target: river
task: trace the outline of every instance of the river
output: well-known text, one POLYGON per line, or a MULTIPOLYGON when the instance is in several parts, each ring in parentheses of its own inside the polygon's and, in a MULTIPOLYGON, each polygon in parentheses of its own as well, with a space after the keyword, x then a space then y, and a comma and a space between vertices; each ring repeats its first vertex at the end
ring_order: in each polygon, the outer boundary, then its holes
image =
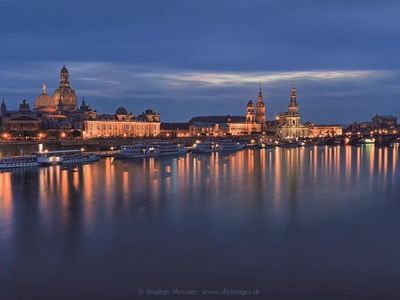
MULTIPOLYGON (((220 154, 202 155, 189 154, 179 157, 125 161, 108 158, 94 163, 67 169, 56 166, 25 170, 1 171, 0 176, 0 299, 149 299, 152 291, 191 290, 201 294, 206 290, 258 290, 259 299, 397 299, 400 295, 400 240, 399 236, 400 220, 399 148, 379 148, 372 146, 319 147, 284 149, 245 150, 227 155, 220 154)), ((191 299, 189 295, 179 299, 191 299)))

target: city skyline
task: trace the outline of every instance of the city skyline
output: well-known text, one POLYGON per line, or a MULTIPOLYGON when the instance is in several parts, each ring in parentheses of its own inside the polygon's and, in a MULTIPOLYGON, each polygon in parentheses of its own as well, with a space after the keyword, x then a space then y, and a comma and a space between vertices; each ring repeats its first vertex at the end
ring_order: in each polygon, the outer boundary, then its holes
POLYGON ((161 113, 163 121, 186 121, 197 115, 243 115, 242 103, 250 98, 256 98, 259 79, 263 82, 268 119, 272 119, 286 108, 291 84, 296 84, 304 121, 347 124, 368 119, 375 114, 398 114, 400 107, 395 100, 399 94, 400 67, 392 58, 399 50, 397 10, 399 4, 393 0, 378 5, 372 2, 342 1, 323 5, 313 1, 292 2, 232 1, 194 2, 189 5, 182 1, 168 1, 169 5, 161 5, 160 1, 120 1, 116 3, 102 0, 94 6, 87 3, 56 1, 43 5, 18 1, 5 1, 0 16, 0 37, 8 41, 0 47, 0 97, 4 97, 11 108, 16 108, 24 97, 31 102, 41 91, 41 82, 47 82, 49 92, 57 88, 58 78, 54 75, 64 62, 71 71, 79 103, 83 97, 100 112, 115 111, 115 102, 135 113, 150 107, 161 113), (55 12, 67 18, 73 16, 74 22, 60 22, 53 17, 55 12))
MULTIPOLYGON (((188 107, 183 108, 188 114, 188 118, 184 119, 178 116, 168 115, 163 121, 169 122, 173 121, 186 122, 194 116, 205 115, 244 115, 243 102, 257 99, 258 90, 261 86, 265 97, 265 89, 269 90, 262 81, 254 82, 247 77, 239 75, 230 74, 228 75, 208 74, 209 78, 194 74, 186 75, 205 82, 212 78, 218 82, 217 85, 222 85, 231 80, 238 80, 242 79, 244 83, 240 84, 246 92, 249 88, 246 86, 255 86, 255 92, 247 98, 242 99, 237 97, 231 101, 239 105, 234 107, 224 108, 217 110, 205 109, 202 114, 188 107)), ((101 98, 106 95, 97 95, 95 91, 88 86, 87 89, 83 89, 84 94, 77 89, 77 101, 79 106, 83 99, 101 113, 108 113, 112 112, 121 105, 133 112, 143 111, 151 107, 157 111, 161 110, 154 106, 158 104, 157 101, 142 101, 138 100, 128 101, 121 96, 121 98, 113 97, 111 93, 106 97, 112 101, 106 105, 101 105, 101 101, 96 101, 96 97, 101 98), (147 103, 155 103, 152 107, 147 103), (94 92, 95 97, 90 96, 94 92)), ((351 79, 366 76, 377 76, 378 73, 370 73, 363 71, 348 72, 340 71, 331 71, 327 72, 301 72, 301 75, 294 72, 285 72, 263 75, 259 73, 258 78, 264 78, 264 82, 278 82, 281 80, 285 82, 290 82, 290 78, 294 79, 303 76, 313 80, 316 78, 323 80, 335 80, 341 77, 351 79)), ((275 105, 270 106, 268 102, 266 102, 268 120, 274 120, 286 107, 287 102, 290 97, 290 87, 296 85, 293 83, 287 86, 279 84, 270 90, 275 91, 274 95, 279 95, 276 97, 283 97, 283 102, 279 99, 271 100, 275 105), (288 95, 281 95, 285 93, 288 95)), ((17 99, 11 99, 3 96, 2 100, 4 100, 10 110, 17 110, 22 100, 27 100, 27 102, 33 106, 35 99, 40 94, 39 92, 31 98, 28 96, 21 96, 17 99)), ((47 76, 48 80, 41 81, 40 88, 36 89, 43 92, 43 85, 45 85, 49 94, 52 95, 58 86, 58 79, 54 80, 54 76, 47 76), (50 87, 48 82, 53 83, 50 87)), ((337 119, 332 118, 327 123, 333 123, 337 124, 348 125, 353 122, 361 122, 366 120, 377 113, 372 112, 370 116, 364 116, 360 115, 361 119, 355 119, 346 123, 341 121, 340 117, 337 119)), ((314 120, 322 120, 318 122, 323 124, 326 119, 320 118, 320 115, 314 115, 314 119, 307 119, 308 122, 317 122, 314 120)), ((72 81, 75 87, 75 81, 83 83, 87 80, 82 77, 73 77, 72 81)), ((307 107, 305 99, 300 96, 300 101, 303 107, 307 107)), ((303 109, 302 112, 306 117, 312 115, 303 109)), ((394 113, 384 108, 387 115, 394 113)), ((268 101, 268 93, 265 100, 268 101)), ((234 87, 239 83, 234 83, 234 87)), ((22 90, 27 92, 29 90, 22 90)))

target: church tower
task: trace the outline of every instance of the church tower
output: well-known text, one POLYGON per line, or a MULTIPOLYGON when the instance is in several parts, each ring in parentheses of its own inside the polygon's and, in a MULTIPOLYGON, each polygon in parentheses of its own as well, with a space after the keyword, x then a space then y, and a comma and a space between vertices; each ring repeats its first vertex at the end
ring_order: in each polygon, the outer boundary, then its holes
POLYGON ((297 95, 295 86, 293 84, 290 94, 290 101, 288 107, 288 112, 286 118, 286 124, 287 126, 296 127, 301 126, 300 119, 299 107, 297 101, 297 95))
POLYGON ((71 88, 69 80, 69 73, 68 69, 64 65, 60 72, 60 80, 59 87, 55 91, 53 97, 54 105, 58 107, 62 107, 63 111, 67 112, 76 111, 77 109, 77 98, 75 92, 75 90, 71 88))
POLYGON ((254 105, 251 98, 250 99, 246 107, 246 123, 254 123, 255 121, 255 112, 254 105))
POLYGON ((260 85, 258 95, 256 106, 256 122, 260 124, 262 124, 262 126, 265 126, 266 120, 266 108, 263 99, 263 94, 261 86, 261 82, 260 80, 260 85))
POLYGON ((4 116, 7 112, 7 106, 6 106, 4 98, 3 99, 1 106, 1 116, 4 116))
POLYGON ((290 94, 290 102, 288 106, 288 111, 289 115, 299 115, 299 107, 297 101, 297 95, 295 87, 295 85, 293 85, 290 94))
POLYGON ((60 86, 69 87, 69 73, 68 69, 64 65, 60 72, 60 86))

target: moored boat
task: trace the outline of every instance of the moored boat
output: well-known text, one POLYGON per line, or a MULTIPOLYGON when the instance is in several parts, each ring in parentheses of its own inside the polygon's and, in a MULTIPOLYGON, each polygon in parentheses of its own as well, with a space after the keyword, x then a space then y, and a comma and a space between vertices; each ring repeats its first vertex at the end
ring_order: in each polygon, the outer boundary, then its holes
POLYGON ((12 157, 2 158, 0 160, 0 169, 24 168, 34 167, 38 166, 37 157, 35 156, 20 156, 16 157, 12 157))
POLYGON ((218 151, 225 152, 232 152, 236 151, 241 150, 245 147, 245 144, 241 144, 240 142, 228 141, 223 141, 219 143, 218 143, 217 147, 218 151))
POLYGON ((282 141, 277 144, 278 147, 287 148, 294 148, 304 146, 305 144, 296 140, 284 140, 286 141, 282 141))
POLYGON ((143 144, 136 144, 134 145, 128 145, 122 146, 118 152, 117 153, 116 158, 124 159, 133 158, 143 158, 148 156, 147 151, 147 147, 143 144))
POLYGON ((100 158, 96 155, 92 154, 85 154, 81 152, 83 151, 77 150, 59 150, 55 151, 45 151, 36 153, 37 159, 37 163, 40 165, 44 165, 67 164, 75 164, 91 162, 98 160, 100 158))
POLYGON ((216 145, 212 142, 205 141, 207 142, 198 143, 194 144, 193 149, 192 147, 192 152, 195 153, 211 153, 217 150, 217 149, 216 145))
POLYGON ((126 158, 140 158, 153 157, 175 155, 186 154, 187 150, 182 146, 175 143, 165 142, 159 142, 161 143, 143 144, 139 144, 122 146, 117 154, 117 158, 123 159, 126 158))
POLYGON ((62 163, 63 164, 80 164, 92 162, 99 160, 99 158, 97 155, 93 154, 88 154, 78 153, 75 155, 64 156, 62 163))
POLYGON ((187 149, 182 146, 175 143, 167 142, 159 142, 161 143, 156 143, 149 145, 149 148, 153 147, 157 152, 157 156, 164 156, 175 155, 186 154, 187 150, 187 149))

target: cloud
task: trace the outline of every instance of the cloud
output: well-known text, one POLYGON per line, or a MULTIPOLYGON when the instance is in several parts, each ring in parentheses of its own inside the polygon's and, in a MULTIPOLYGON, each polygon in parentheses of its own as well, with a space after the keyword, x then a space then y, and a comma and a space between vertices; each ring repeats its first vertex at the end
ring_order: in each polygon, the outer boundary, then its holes
MULTIPOLYGON (((364 80, 378 80, 392 76, 395 72, 387 70, 334 70, 278 71, 253 72, 249 71, 234 72, 228 71, 207 71, 195 70, 191 71, 152 66, 122 64, 107 62, 72 62, 67 65, 70 70, 72 84, 78 88, 78 92, 89 96, 114 98, 137 95, 148 96, 174 96, 182 90, 195 89, 212 89, 224 87, 232 89, 245 86, 257 86, 259 81, 266 85, 288 86, 293 83, 330 83, 339 81, 354 82, 360 82, 364 80)), ((0 78, 2 85, 0 92, 7 93, 14 91, 20 95, 21 91, 35 93, 40 90, 41 81, 50 82, 56 89, 58 74, 59 64, 52 62, 46 63, 35 63, 26 65, 22 68, 14 65, 4 68, 0 72, 0 78), (18 85, 24 86, 23 90, 13 88, 18 85)), ((24 95, 28 97, 33 95, 24 95)))
MULTIPOLYGON (((270 116, 286 109, 291 84, 296 84, 303 114, 307 120, 336 123, 340 120, 355 120, 379 112, 374 101, 379 100, 381 107, 385 106, 385 111, 395 113, 396 104, 392 101, 400 91, 397 83, 400 77, 400 73, 390 70, 307 70, 285 71, 235 71, 187 70, 162 66, 134 64, 126 64, 111 62, 82 62, 77 61, 66 64, 70 71, 71 83, 79 98, 85 96, 87 102, 101 112, 113 112, 116 106, 123 105, 133 112, 138 113, 147 108, 153 108, 160 112, 164 121, 184 121, 195 115, 214 114, 243 114, 245 104, 250 97, 256 97, 259 79, 262 81, 268 112, 270 116), (329 109, 329 113, 321 114, 321 109, 329 109), (359 109, 348 110, 349 106, 359 109)), ((47 82, 49 92, 58 87, 58 72, 62 65, 54 62, 27 63, 23 66, 11 64, 4 66, 0 72, 0 96, 5 96, 9 107, 16 107, 21 99, 27 99, 32 102, 41 91, 41 82, 47 82)))
POLYGON ((196 83, 208 85, 230 85, 254 83, 260 80, 265 83, 272 83, 284 81, 290 81, 292 82, 308 80, 318 81, 337 80, 355 80, 365 78, 377 78, 384 77, 391 74, 391 71, 363 70, 352 70, 348 71, 344 70, 336 70, 332 71, 301 71, 279 72, 241 72, 233 73, 215 72, 211 73, 205 72, 195 72, 172 74, 166 74, 164 76, 176 84, 183 84, 187 83, 191 84, 196 83))

